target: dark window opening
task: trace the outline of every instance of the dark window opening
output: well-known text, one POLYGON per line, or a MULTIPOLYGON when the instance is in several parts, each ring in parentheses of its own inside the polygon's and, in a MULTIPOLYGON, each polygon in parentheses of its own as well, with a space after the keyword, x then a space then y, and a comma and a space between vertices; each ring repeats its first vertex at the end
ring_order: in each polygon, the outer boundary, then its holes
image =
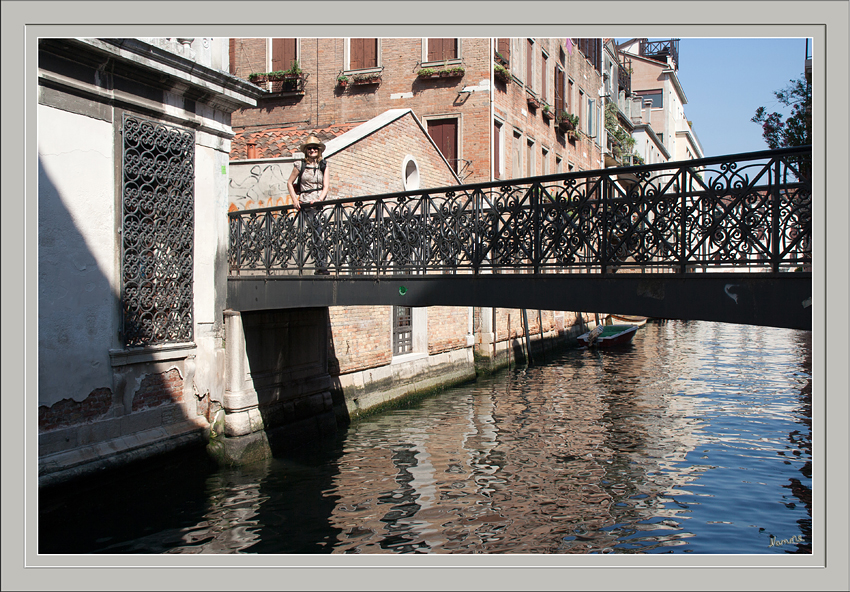
POLYGON ((393 306, 393 355, 401 355, 413 352, 412 315, 412 308, 408 306, 393 306))

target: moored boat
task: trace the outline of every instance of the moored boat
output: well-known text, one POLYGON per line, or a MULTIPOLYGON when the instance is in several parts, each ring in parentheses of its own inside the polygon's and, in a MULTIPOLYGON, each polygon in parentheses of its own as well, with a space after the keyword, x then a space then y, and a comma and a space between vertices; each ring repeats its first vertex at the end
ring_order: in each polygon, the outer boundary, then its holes
POLYGON ((618 324, 616 325, 599 325, 592 330, 582 335, 577 338, 579 343, 587 347, 610 347, 624 345, 630 343, 639 327, 638 325, 628 325, 618 324))
POLYGON ((629 315, 609 314, 608 318, 614 323, 624 325, 631 325, 642 326, 646 324, 648 317, 629 315))

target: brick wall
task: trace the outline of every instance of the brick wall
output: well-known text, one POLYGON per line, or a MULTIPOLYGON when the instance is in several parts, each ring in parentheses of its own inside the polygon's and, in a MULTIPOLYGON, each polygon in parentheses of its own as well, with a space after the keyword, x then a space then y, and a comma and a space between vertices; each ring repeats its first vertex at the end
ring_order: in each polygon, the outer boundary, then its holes
POLYGON ((465 347, 468 330, 468 321, 469 309, 465 307, 455 307, 435 306, 428 308, 428 353, 432 355, 465 347))
POLYGON ((112 391, 108 388, 94 389, 83 401, 78 402, 71 399, 64 399, 50 406, 41 405, 38 410, 39 432, 48 431, 58 428, 91 422, 104 417, 111 408, 112 400, 112 391))
POLYGON ((137 411, 170 403, 181 403, 183 399, 183 380, 176 368, 160 374, 151 374, 142 379, 139 388, 134 394, 132 406, 132 411, 137 411))
POLYGON ((333 376, 386 365, 392 361, 391 342, 391 306, 359 306, 341 307, 329 307, 329 348, 328 365, 329 373, 333 376))
MULTIPOLYGON (((458 158, 473 161, 461 171, 467 182, 489 181, 489 97, 487 92, 459 94, 464 87, 477 85, 483 78, 490 78, 489 39, 461 39, 461 62, 465 69, 464 77, 420 80, 416 74, 422 61, 422 38, 381 38, 382 79, 379 85, 349 85, 342 89, 335 80, 345 67, 345 39, 299 39, 300 67, 309 75, 303 95, 262 98, 260 107, 234 112, 232 122, 235 132, 247 133, 262 126, 279 126, 290 125, 306 129, 319 129, 337 125, 364 122, 390 109, 411 108, 422 122, 432 118, 458 117, 462 136, 458 149, 458 158)), ((237 75, 246 78, 251 72, 262 71, 256 68, 265 58, 265 40, 235 39, 237 75)))
POLYGON ((331 187, 328 199, 404 191, 402 166, 407 155, 412 155, 418 164, 420 177, 420 187, 440 187, 458 184, 438 152, 412 115, 410 112, 345 149, 327 158, 331 172, 331 187))
POLYGON ((555 119, 548 120, 543 116, 542 107, 535 109, 528 106, 526 86, 550 105, 551 109, 555 108, 554 69, 559 63, 561 48, 564 47, 564 68, 566 78, 574 81, 574 94, 570 111, 579 114, 576 104, 580 87, 585 93, 585 97, 595 98, 599 107, 598 90, 601 86, 601 76, 575 46, 570 54, 566 49, 563 38, 535 38, 533 82, 526 80, 526 52, 525 39, 514 41, 509 68, 514 78, 511 83, 495 82, 494 110, 498 120, 503 122, 503 146, 504 179, 512 178, 513 138, 515 130, 521 134, 521 144, 519 168, 521 178, 528 175, 526 161, 528 139, 534 140, 534 175, 543 174, 543 147, 549 152, 549 174, 557 173, 556 156, 562 160, 564 172, 569 172, 569 164, 573 165, 575 171, 599 168, 601 150, 594 139, 571 140, 558 131, 555 119), (541 57, 544 51, 548 54, 547 71, 547 95, 542 97, 542 74, 541 57), (518 51, 517 41, 522 41, 522 51, 518 51))

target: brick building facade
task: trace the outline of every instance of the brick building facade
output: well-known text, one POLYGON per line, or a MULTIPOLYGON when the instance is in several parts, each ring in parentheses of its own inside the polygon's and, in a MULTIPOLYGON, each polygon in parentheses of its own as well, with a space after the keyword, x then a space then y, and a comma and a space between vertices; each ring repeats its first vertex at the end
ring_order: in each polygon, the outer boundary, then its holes
POLYGON ((262 142, 267 129, 326 130, 364 122, 390 109, 409 108, 422 121, 464 183, 601 168, 600 133, 601 39, 535 38, 494 39, 484 38, 434 39, 413 38, 351 39, 289 39, 239 38, 230 40, 230 69, 234 74, 272 90, 256 108, 241 110, 232 116, 235 133, 232 156, 242 158, 250 142, 260 147, 259 158, 291 155, 293 146, 280 146, 281 152, 271 154, 262 142), (298 83, 280 88, 253 75, 293 69, 296 64, 298 83), (553 115, 565 110, 578 116, 580 134, 567 134, 553 115), (510 73, 506 78, 497 75, 494 64, 510 73))
MULTIPOLYGON (((230 39, 230 72, 268 90, 256 107, 233 113, 234 136, 231 152, 231 210, 290 203, 285 184, 303 138, 313 133, 325 142, 331 183, 328 199, 364 196, 408 190, 601 168, 599 90, 601 85, 600 58, 601 40, 464 38, 458 39, 385 38, 379 39, 236 39, 230 39), (561 112, 575 113, 580 121, 574 134, 558 123, 561 112), (418 176, 414 187, 405 176, 410 157, 415 157, 418 176), (500 79, 496 72, 510 72, 500 79)), ((489 359, 488 366, 502 365, 522 354, 524 330, 521 310, 444 307, 409 310, 409 342, 400 354, 397 350, 395 319, 398 306, 330 307, 328 319, 328 368, 337 409, 343 401, 350 416, 398 397, 475 376, 475 354, 489 359)), ((527 316, 528 332, 536 339, 562 340, 583 325, 579 313, 530 310, 527 316)))

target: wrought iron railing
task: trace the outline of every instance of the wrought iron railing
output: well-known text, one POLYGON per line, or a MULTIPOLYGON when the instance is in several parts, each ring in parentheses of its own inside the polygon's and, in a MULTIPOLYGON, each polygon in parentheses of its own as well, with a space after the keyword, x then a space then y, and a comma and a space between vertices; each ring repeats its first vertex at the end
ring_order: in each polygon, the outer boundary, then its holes
POLYGON ((811 147, 806 147, 631 167, 625 167, 328 201, 297 211, 290 206, 230 212, 230 274, 297 276, 326 266, 331 274, 516 273, 612 273, 617 271, 672 272, 760 269, 767 271, 790 270, 811 265, 811 147))
POLYGON ((640 41, 639 50, 641 56, 652 58, 666 62, 667 55, 672 56, 678 70, 679 65, 679 39, 673 39, 661 41, 650 41, 644 39, 640 41))

